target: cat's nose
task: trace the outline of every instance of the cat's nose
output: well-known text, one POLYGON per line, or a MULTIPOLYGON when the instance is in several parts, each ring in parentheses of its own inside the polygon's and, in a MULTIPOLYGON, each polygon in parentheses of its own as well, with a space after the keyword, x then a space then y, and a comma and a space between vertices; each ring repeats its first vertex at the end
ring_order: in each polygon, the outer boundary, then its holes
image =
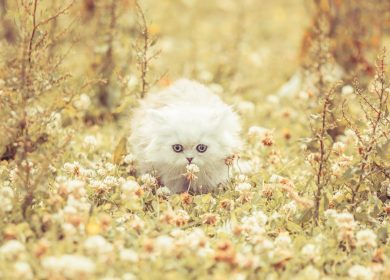
POLYGON ((191 163, 193 159, 193 157, 189 158, 186 158, 189 164, 190 163, 191 163))

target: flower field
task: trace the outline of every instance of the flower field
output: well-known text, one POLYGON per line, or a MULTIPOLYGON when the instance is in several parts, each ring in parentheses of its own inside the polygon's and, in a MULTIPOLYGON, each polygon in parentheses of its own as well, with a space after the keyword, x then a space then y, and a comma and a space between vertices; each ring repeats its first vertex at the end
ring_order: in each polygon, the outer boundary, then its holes
MULTIPOLYGON (((0 279, 234 279, 390 279, 390 86, 388 72, 390 37, 390 7, 387 1, 370 2, 362 1, 277 1, 107 0, 46 1, 42 0, 0 0, 0 132, 0 279), (233 107, 241 118, 243 147, 240 152, 224 160, 229 167, 229 181, 207 194, 182 193, 173 195, 154 173, 140 173, 128 139, 133 110, 146 95, 164 88, 183 77, 200 81, 233 107), (354 13, 360 13, 358 26, 354 13)), ((199 167, 191 163, 182 176, 196 181, 199 167)))

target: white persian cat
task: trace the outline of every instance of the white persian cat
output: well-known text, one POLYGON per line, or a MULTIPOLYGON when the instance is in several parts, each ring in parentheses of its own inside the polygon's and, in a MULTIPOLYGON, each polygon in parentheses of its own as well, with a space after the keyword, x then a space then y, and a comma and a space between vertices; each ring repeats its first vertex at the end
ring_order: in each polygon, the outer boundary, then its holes
POLYGON ((174 193, 185 192, 190 186, 190 191, 199 193, 209 191, 228 180, 228 167, 225 163, 225 159, 237 151, 240 145, 240 125, 238 117, 231 108, 205 86, 197 82, 183 79, 177 81, 165 90, 148 95, 141 103, 139 107, 135 110, 131 125, 130 145, 138 163, 139 169, 142 173, 156 173, 162 183, 174 193), (198 178, 190 183, 184 175, 188 164, 196 164, 199 168, 199 172, 195 174, 198 178))

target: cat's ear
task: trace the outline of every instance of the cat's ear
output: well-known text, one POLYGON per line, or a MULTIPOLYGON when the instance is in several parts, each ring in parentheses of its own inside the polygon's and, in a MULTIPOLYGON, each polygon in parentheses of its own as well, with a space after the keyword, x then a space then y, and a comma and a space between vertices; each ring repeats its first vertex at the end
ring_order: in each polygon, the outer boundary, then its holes
POLYGON ((162 123, 166 121, 166 117, 164 113, 158 110, 153 109, 149 109, 148 111, 147 109, 147 115, 149 115, 153 120, 157 122, 162 123))

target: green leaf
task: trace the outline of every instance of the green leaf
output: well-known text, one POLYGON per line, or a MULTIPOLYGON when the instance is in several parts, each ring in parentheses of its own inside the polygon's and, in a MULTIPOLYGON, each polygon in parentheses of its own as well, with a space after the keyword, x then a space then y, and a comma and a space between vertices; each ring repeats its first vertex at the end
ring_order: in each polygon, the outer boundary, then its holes
POLYGON ((355 213, 355 215, 354 216, 357 221, 362 222, 368 222, 370 219, 369 215, 367 215, 369 214, 365 212, 361 212, 359 213, 355 213))
POLYGON ((377 152, 380 158, 386 160, 390 159, 390 140, 387 140, 384 144, 380 146, 378 145, 376 146, 377 152))
POLYGON ((121 161, 123 156, 127 153, 127 148, 126 146, 127 142, 127 138, 123 136, 117 145, 114 151, 113 158, 113 163, 118 164, 116 165, 120 164, 121 161))
POLYGON ((302 230, 301 226, 293 222, 289 221, 287 221, 286 227, 289 231, 294 232, 298 232, 302 231, 302 230))
POLYGON ((298 223, 305 223, 311 220, 313 216, 312 209, 311 207, 310 209, 306 209, 302 214, 297 220, 298 223))
POLYGON ((378 238, 382 243, 386 243, 388 238, 388 231, 386 227, 383 227, 379 228, 379 229, 377 233, 378 238))

